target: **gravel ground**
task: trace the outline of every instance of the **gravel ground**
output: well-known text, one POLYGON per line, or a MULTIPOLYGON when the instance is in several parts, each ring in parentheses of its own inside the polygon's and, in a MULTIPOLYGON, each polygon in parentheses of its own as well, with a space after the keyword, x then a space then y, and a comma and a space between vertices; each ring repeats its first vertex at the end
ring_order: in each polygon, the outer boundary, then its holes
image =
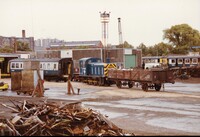
MULTIPOLYGON (((167 84, 164 92, 163 89, 159 92, 154 91, 146 92, 143 91, 139 88, 133 87, 131 90, 126 87, 119 89, 115 86, 108 87, 104 87, 94 86, 76 82, 72 82, 72 84, 76 93, 78 88, 80 88, 80 95, 68 95, 66 89, 67 91, 67 84, 63 82, 45 82, 44 86, 50 90, 45 91, 44 97, 40 98, 33 98, 27 95, 22 94, 18 95, 14 92, 10 91, 2 92, 0 94, 0 103, 11 105, 10 99, 21 100, 28 100, 36 102, 40 102, 42 100, 56 101, 57 102, 62 101, 73 102, 77 102, 81 101, 83 106, 91 108, 101 112, 102 114, 107 115, 110 120, 114 123, 121 128, 139 135, 200 135, 200 94, 195 93, 189 91, 180 92, 180 88, 185 89, 193 84, 193 88, 200 92, 198 88, 200 84, 200 79, 193 78, 189 80, 178 80, 172 87, 172 84, 167 84)), ((0 117, 11 117, 12 113, 0 104, 0 117)), ((3 79, 4 81, 10 84, 10 79, 3 79)))

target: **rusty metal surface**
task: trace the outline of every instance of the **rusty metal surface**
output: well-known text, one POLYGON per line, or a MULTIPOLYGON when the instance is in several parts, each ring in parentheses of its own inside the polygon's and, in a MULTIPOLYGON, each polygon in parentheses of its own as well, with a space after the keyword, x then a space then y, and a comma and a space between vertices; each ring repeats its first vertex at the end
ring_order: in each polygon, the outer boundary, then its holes
MULTIPOLYGON (((29 102, 25 100, 20 102, 16 102, 11 100, 14 106, 9 106, 5 104, 1 104, 5 107, 11 110, 16 113, 15 117, 8 119, 0 119, 0 130, 1 128, 0 136, 59 136, 116 136, 123 136, 128 134, 118 127, 101 114, 89 108, 84 108, 79 105, 81 104, 75 103, 71 104, 65 103, 59 104, 51 102, 37 103, 39 104, 29 102)), ((129 133, 128 136, 133 136, 135 133, 129 133)))
POLYGON ((21 88, 21 84, 22 76, 21 72, 11 72, 11 90, 14 91, 22 89, 21 88))
POLYGON ((165 69, 158 68, 149 70, 141 69, 139 69, 135 68, 137 69, 123 70, 118 69, 114 70, 114 69, 109 70, 108 78, 118 80, 129 80, 137 82, 157 83, 174 83, 174 80, 173 71, 172 71, 165 69))

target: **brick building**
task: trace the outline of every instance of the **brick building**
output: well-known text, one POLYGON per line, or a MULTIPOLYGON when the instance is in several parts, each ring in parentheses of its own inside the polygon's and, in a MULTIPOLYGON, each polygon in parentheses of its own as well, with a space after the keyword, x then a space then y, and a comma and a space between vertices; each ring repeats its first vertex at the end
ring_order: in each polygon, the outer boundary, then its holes
POLYGON ((4 47, 6 46, 10 47, 14 49, 15 48, 14 45, 15 42, 19 42, 28 43, 29 48, 33 51, 34 51, 34 37, 27 37, 25 36, 25 32, 26 31, 22 30, 22 37, 8 37, 0 36, 0 47, 4 47))

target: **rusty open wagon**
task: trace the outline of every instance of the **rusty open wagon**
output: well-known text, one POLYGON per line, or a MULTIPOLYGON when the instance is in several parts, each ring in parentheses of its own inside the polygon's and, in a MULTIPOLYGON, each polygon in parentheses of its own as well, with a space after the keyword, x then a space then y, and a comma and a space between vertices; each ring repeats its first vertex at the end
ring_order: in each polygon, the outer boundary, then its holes
POLYGON ((174 78, 173 71, 172 71, 168 69, 157 68, 147 69, 136 68, 132 69, 110 69, 108 75, 108 79, 115 82, 118 88, 120 88, 124 85, 128 85, 129 88, 132 88, 135 82, 141 83, 140 84, 141 86, 144 91, 148 91, 149 88, 154 89, 157 91, 160 91, 162 84, 167 83, 175 83, 174 78))

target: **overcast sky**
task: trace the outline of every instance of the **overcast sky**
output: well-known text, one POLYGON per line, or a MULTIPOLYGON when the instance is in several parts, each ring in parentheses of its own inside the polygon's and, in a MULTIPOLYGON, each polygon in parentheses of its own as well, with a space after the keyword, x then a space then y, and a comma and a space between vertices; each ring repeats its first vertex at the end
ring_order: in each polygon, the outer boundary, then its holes
POLYGON ((102 31, 99 12, 110 12, 109 33, 108 43, 115 44, 119 44, 118 27, 118 22, 117 18, 121 17, 122 34, 123 40, 126 41, 135 47, 142 43, 150 46, 163 41, 163 30, 169 28, 173 25, 186 23, 191 26, 191 27, 200 31, 200 0, 0 0, 0 36, 12 36, 21 37, 22 33, 21 34, 22 29, 26 29, 26 36, 29 37, 33 36, 35 39, 42 38, 55 38, 67 41, 78 41, 101 40, 102 31))

